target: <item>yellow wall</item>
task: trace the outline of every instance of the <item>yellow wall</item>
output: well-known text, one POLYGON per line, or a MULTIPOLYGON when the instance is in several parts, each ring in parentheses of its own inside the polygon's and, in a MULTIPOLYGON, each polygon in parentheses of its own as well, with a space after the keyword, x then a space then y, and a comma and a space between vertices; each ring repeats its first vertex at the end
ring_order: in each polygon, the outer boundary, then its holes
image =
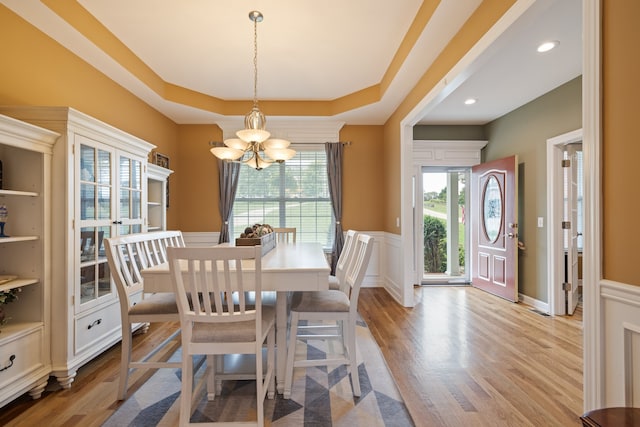
POLYGON ((176 195, 172 198, 180 208, 176 228, 186 232, 203 231, 220 231, 221 221, 218 206, 219 193, 217 160, 210 152, 209 141, 222 141, 222 132, 217 125, 180 125, 177 148, 178 156, 178 170, 175 174, 176 186, 173 182, 174 177, 171 178, 171 192, 176 195))
POLYGON ((353 229, 373 231, 382 230, 384 225, 384 212, 386 203, 385 194, 386 175, 384 169, 380 167, 380 154, 384 148, 383 126, 352 126, 346 125, 340 132, 340 141, 351 141, 351 145, 344 148, 343 167, 343 218, 342 225, 344 230, 353 229))
POLYGON ((170 153, 176 137, 177 127, 174 123, 50 38, 30 25, 4 6, 0 4, 0 49, 3 59, 0 69, 0 103, 7 105, 34 105, 69 106, 152 143, 158 146, 160 151, 170 153))
POLYGON ((640 188, 638 184, 638 162, 640 158, 640 145, 638 141, 638 99, 640 99, 640 88, 635 82, 640 74, 640 56, 637 51, 640 40, 640 27, 638 23, 640 16, 640 3, 636 0, 603 1, 603 98, 602 169, 603 181, 602 185, 603 233, 603 276, 608 279, 636 285, 640 285, 640 272, 637 267, 640 235, 637 218, 640 211, 640 188))

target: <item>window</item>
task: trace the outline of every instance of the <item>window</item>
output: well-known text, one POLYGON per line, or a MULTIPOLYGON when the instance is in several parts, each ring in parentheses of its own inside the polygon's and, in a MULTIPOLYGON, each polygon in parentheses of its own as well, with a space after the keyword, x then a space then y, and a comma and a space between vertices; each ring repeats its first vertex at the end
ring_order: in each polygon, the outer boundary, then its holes
POLYGON ((293 159, 281 164, 274 164, 267 168, 259 171, 243 165, 240 169, 239 182, 234 204, 230 227, 232 239, 240 236, 246 227, 258 223, 266 223, 274 227, 295 227, 297 231, 297 242, 318 242, 329 248, 333 243, 334 220, 329 194, 326 167, 326 155, 323 147, 314 146, 314 148, 296 147, 297 153, 293 159))

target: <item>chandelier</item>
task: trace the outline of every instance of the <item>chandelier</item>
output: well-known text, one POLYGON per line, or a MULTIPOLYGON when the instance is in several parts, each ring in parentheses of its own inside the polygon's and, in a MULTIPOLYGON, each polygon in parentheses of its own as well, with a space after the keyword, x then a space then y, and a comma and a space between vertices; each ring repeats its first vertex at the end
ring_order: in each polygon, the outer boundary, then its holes
POLYGON ((295 150, 288 148, 290 142, 283 139, 270 138, 270 134, 265 128, 266 118, 258 107, 257 92, 257 23, 263 21, 263 15, 258 11, 250 11, 249 17, 254 24, 254 81, 253 106, 250 112, 245 116, 244 123, 245 128, 235 133, 237 138, 226 139, 223 146, 211 148, 211 153, 222 160, 241 162, 258 170, 264 169, 275 162, 280 163, 290 159, 296 154, 295 150))

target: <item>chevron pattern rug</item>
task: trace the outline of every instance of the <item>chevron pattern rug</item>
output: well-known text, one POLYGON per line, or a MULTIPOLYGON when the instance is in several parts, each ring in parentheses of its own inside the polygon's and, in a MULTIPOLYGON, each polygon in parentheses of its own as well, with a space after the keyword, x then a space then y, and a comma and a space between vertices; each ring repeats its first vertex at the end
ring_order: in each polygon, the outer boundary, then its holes
MULTIPOLYGON (((265 426, 316 426, 320 427, 341 426, 391 426, 396 427, 415 426, 400 396, 379 349, 365 323, 360 321, 357 326, 358 368, 362 395, 356 399, 352 394, 351 383, 345 367, 330 368, 295 368, 291 399, 287 400, 279 394, 274 400, 265 399, 265 426)), ((103 425, 107 427, 178 426, 181 369, 160 369, 142 386, 129 397, 103 425)), ((192 417, 192 422, 256 420, 255 381, 223 381, 222 394, 209 403, 204 397, 192 417)), ((307 344, 298 341, 297 352, 307 352, 308 359, 321 358, 326 352, 325 342, 309 340, 307 344)), ((179 351, 171 357, 179 361, 179 351)))

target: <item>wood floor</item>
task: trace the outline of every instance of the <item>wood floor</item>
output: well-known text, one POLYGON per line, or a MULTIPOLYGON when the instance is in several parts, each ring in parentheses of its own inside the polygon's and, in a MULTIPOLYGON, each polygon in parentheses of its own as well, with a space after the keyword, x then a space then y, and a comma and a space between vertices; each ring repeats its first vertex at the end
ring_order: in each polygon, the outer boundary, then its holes
POLYGON ((471 287, 422 287, 415 290, 416 305, 411 310, 391 302, 382 290, 363 289, 359 309, 379 345, 411 414, 418 426, 580 426, 579 416, 583 408, 582 319, 580 310, 574 317, 549 317, 539 314, 522 304, 514 304, 471 287))
MULTIPOLYGON (((583 408, 582 377, 582 319, 580 310, 574 317, 546 317, 521 304, 513 304, 470 287, 421 287, 415 289, 416 307, 409 309, 396 304, 382 288, 362 288, 359 309, 379 345, 408 408, 417 426, 580 426, 579 417, 583 408)), ((24 396, 0 409, 0 426, 100 426, 119 405, 116 399, 120 349, 118 345, 81 369, 70 389, 62 390, 52 381, 41 399, 34 401, 24 396)), ((134 337, 135 352, 142 352, 171 333, 178 324, 152 325, 148 333, 134 337)), ((129 390, 139 387, 150 373, 143 375, 136 373, 129 390)))

